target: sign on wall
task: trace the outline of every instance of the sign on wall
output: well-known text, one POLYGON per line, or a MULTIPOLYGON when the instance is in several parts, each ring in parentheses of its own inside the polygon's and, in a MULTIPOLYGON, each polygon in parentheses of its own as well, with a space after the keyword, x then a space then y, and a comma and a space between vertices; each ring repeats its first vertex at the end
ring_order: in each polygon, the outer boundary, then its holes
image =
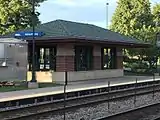
MULTIPOLYGON (((33 36, 33 32, 18 32, 14 34, 14 37, 32 37, 33 36)), ((40 37, 44 35, 44 33, 42 32, 34 32, 34 36, 36 37, 40 37)))

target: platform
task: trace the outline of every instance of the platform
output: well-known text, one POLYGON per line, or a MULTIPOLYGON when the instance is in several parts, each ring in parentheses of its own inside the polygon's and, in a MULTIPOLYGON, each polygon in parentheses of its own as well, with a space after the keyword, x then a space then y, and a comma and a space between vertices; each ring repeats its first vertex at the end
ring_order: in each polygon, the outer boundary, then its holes
MULTIPOLYGON (((115 78, 103 79, 93 80, 81 81, 73 82, 69 82, 67 86, 67 92, 71 92, 83 90, 99 88, 103 87, 107 87, 108 85, 108 81, 110 81, 110 85, 112 86, 128 84, 131 84, 136 82, 136 77, 139 83, 140 82, 153 81, 153 77, 151 76, 125 76, 123 77, 115 78)), ((0 102, 10 101, 14 100, 30 98, 38 97, 43 96, 52 95, 56 94, 63 93, 63 86, 58 86, 56 87, 40 88, 36 89, 26 90, 17 91, 7 92, 0 93, 0 102)), ((160 80, 160 77, 158 76, 156 76, 155 80, 160 80)))

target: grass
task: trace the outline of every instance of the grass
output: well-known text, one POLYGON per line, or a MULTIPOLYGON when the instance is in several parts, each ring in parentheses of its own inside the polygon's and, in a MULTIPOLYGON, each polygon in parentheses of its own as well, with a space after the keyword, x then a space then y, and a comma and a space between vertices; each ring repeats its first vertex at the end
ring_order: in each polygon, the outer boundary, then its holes
MULTIPOLYGON (((29 87, 28 89, 27 84, 23 84, 25 83, 22 84, 18 86, 10 86, 0 87, 0 93, 3 92, 17 91, 24 90, 29 90, 29 87)), ((39 88, 41 88, 52 87, 61 86, 61 84, 51 83, 39 83, 39 88)))
POLYGON ((24 86, 10 86, 12 87, 9 86, 7 87, 0 87, 0 92, 4 92, 15 91, 23 90, 27 90, 28 88, 24 86))

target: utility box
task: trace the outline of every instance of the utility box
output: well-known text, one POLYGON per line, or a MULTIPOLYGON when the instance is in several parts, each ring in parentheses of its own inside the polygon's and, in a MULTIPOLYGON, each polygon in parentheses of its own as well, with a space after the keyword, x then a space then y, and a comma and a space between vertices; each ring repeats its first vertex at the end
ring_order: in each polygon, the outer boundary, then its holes
POLYGON ((12 80, 10 81, 19 80, 26 80, 27 76, 27 70, 28 58, 27 60, 28 54, 28 45, 26 41, 23 41, 18 39, 12 38, 0 38, 0 81, 5 81, 12 80))

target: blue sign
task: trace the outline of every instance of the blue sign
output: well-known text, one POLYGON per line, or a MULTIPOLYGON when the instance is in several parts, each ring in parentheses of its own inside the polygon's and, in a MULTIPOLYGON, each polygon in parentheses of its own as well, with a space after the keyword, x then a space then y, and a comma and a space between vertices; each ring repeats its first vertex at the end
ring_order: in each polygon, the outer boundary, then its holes
MULTIPOLYGON (((33 36, 33 32, 18 32, 13 35, 16 37, 32 37, 33 36)), ((42 32, 34 32, 34 36, 36 37, 40 37, 44 35, 44 33, 42 32)))

